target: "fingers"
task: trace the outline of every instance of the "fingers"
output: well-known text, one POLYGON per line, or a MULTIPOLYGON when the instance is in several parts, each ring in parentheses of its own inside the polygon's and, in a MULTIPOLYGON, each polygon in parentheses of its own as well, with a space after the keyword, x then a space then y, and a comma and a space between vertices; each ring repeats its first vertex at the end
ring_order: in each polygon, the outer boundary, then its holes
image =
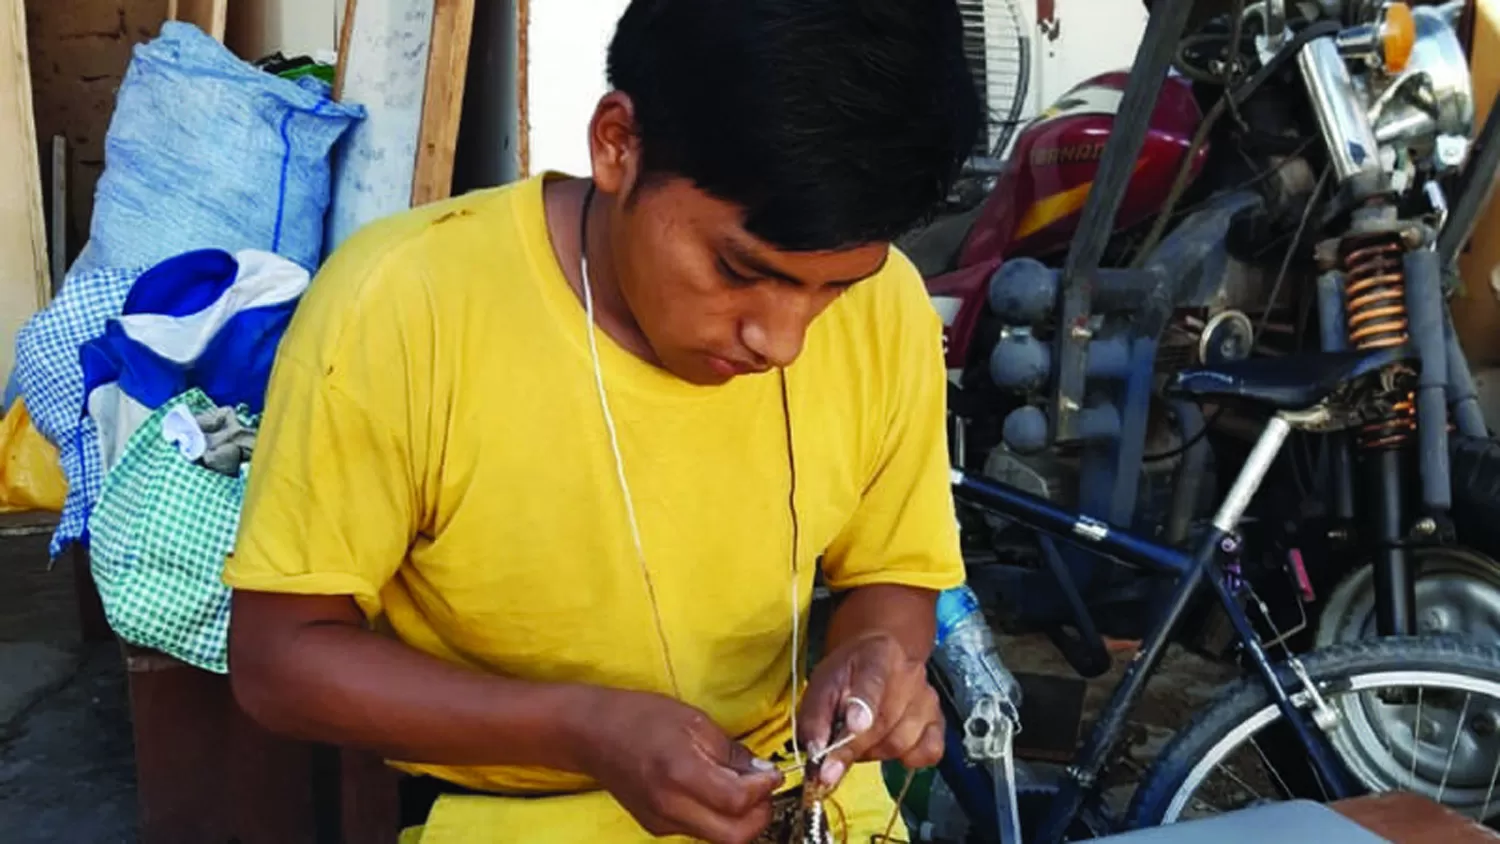
POLYGON ((819 777, 827 786, 836 786, 854 761, 878 761, 898 759, 911 768, 931 767, 941 759, 944 751, 944 721, 935 691, 923 681, 910 695, 905 710, 895 717, 883 718, 877 714, 874 726, 866 733, 866 737, 830 754, 820 768, 819 777))
POLYGON ((692 797, 694 801, 718 813, 736 817, 744 815, 760 803, 769 801, 771 795, 783 782, 783 776, 769 763, 757 759, 739 743, 730 741, 720 754, 698 752, 686 755, 668 769, 667 778, 679 791, 692 797))
POLYGON ((652 803, 650 823, 645 824, 647 831, 659 836, 680 835, 717 844, 747 844, 755 839, 771 822, 771 805, 769 800, 762 801, 741 815, 735 816, 723 814, 698 802, 682 791, 668 789, 658 792, 661 796, 652 803))
POLYGON ((839 705, 844 701, 847 693, 847 683, 850 671, 850 663, 829 663, 815 671, 805 691, 800 706, 797 742, 810 753, 817 754, 830 743, 839 705))
POLYGON ((685 760, 670 767, 650 809, 663 823, 651 832, 681 834, 713 842, 747 842, 752 840, 769 824, 771 817, 771 796, 782 783, 782 777, 776 770, 739 772, 703 757, 694 761, 685 760))

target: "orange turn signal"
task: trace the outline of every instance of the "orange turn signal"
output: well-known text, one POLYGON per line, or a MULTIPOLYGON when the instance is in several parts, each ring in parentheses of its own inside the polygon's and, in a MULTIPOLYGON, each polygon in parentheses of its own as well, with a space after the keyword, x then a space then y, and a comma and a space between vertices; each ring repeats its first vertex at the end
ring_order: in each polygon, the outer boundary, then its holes
POLYGON ((1381 31, 1381 42, 1386 71, 1390 73, 1398 73, 1406 67, 1412 55, 1416 37, 1416 26, 1411 7, 1406 2, 1394 2, 1387 5, 1385 17, 1381 31))

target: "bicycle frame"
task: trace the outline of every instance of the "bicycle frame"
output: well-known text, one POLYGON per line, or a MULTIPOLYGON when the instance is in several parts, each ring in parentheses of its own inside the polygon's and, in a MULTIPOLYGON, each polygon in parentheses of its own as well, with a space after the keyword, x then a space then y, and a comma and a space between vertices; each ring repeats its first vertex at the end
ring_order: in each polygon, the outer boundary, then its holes
POLYGON ((1068 512, 1036 496, 954 470, 951 481, 956 497, 1012 519, 1037 531, 1076 544, 1110 560, 1178 576, 1177 585, 1123 677, 1089 737, 1067 771, 1034 844, 1059 844, 1117 747, 1128 715, 1139 701, 1147 683, 1160 664, 1170 637, 1205 578, 1214 590, 1258 676, 1306 748, 1316 771, 1334 800, 1350 796, 1341 765, 1322 732, 1291 700, 1300 683, 1289 664, 1272 664, 1259 637, 1224 578, 1219 556, 1238 545, 1235 530, 1293 427, 1285 417, 1272 417, 1213 520, 1213 526, 1193 554, 1153 543, 1092 518, 1068 512))

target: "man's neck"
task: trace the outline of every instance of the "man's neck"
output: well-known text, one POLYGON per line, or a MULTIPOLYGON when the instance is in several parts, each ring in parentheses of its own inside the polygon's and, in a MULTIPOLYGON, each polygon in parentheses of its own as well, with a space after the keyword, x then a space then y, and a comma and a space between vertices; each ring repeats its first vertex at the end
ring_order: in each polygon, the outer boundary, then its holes
POLYGON ((555 255, 572 290, 582 301, 583 289, 582 254, 586 248, 588 259, 588 281, 594 301, 596 324, 620 346, 648 363, 657 364, 656 356, 634 317, 618 283, 610 245, 611 216, 608 203, 612 197, 597 193, 592 202, 587 202, 589 182, 583 179, 549 181, 544 187, 544 202, 550 239, 555 255), (590 215, 587 231, 588 244, 580 243, 581 219, 584 212, 590 215))

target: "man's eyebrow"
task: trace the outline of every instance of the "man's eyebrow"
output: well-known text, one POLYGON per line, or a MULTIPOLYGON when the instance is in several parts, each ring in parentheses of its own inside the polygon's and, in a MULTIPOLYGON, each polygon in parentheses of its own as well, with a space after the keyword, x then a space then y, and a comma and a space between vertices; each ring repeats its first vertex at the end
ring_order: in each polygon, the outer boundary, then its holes
MULTIPOLYGON (((751 274, 773 279, 798 286, 809 286, 806 282, 770 265, 751 252, 743 244, 731 239, 726 241, 726 248, 736 263, 740 265, 751 274)), ((830 286, 848 286, 879 273, 886 265, 889 259, 889 251, 873 273, 848 279, 834 280, 826 284, 830 286)))

